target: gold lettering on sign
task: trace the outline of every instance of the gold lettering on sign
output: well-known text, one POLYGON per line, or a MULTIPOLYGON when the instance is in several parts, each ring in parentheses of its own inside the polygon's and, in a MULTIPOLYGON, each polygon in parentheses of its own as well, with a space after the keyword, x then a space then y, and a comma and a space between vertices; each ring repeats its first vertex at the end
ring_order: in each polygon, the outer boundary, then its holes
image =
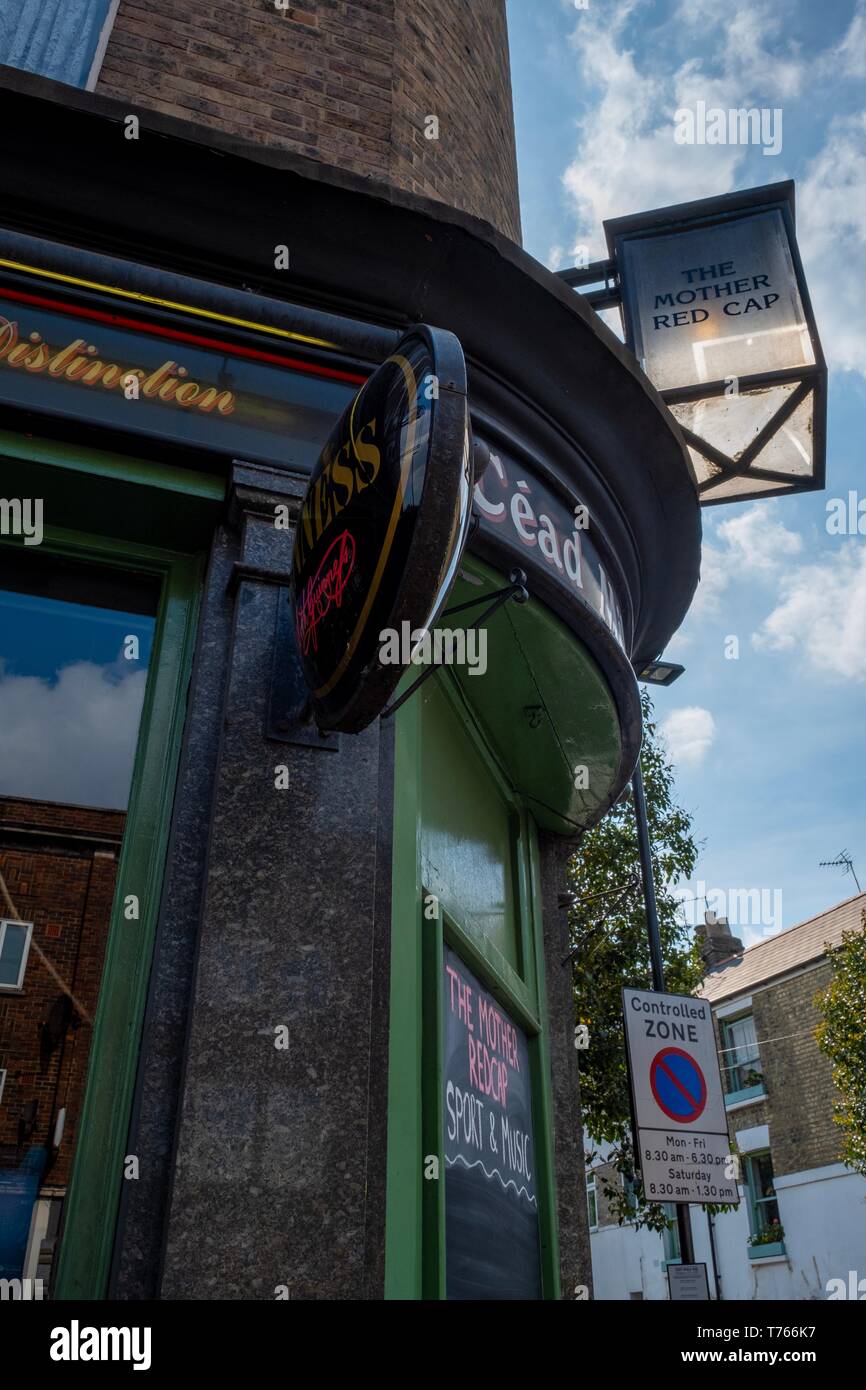
POLYGON ((188 368, 169 358, 153 371, 97 359, 98 347, 83 338, 76 338, 62 348, 55 348, 46 343, 38 331, 31 331, 26 339, 20 339, 18 323, 0 315, 0 363, 12 368, 92 387, 101 386, 104 390, 122 389, 130 374, 140 381, 140 398, 167 403, 208 414, 230 415, 236 406, 234 392, 189 380, 188 368))

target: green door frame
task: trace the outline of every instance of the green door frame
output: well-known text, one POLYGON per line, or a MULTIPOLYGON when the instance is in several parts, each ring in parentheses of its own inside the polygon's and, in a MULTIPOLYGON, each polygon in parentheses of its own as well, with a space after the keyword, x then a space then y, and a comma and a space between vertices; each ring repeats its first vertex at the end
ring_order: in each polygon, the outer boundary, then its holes
POLYGON ((385 1296, 389 1299, 443 1299, 445 1295, 445 1222, 444 1133, 442 1106, 442 980, 444 943, 448 943, 526 1031, 530 1047, 534 1129, 539 1197, 539 1230, 543 1298, 559 1299, 560 1291, 551 1093, 537 831, 532 817, 510 786, 482 732, 448 675, 435 676, 507 804, 517 816, 518 926, 522 978, 483 933, 441 911, 434 921, 424 916, 425 894, 421 863, 421 752, 423 701, 415 695, 396 715, 390 1007, 385 1296))
MULTIPOLYGON (((140 542, 46 526, 41 551, 90 563, 153 575, 161 581, 161 595, 138 737, 130 795, 92 1040, 78 1140, 65 1205, 54 1296, 59 1300, 105 1298, 107 1290, 137 1066, 159 908, 203 576, 203 554, 157 548, 140 542), (124 901, 132 894, 139 900, 138 920, 125 918, 124 901)), ((167 525, 172 526, 171 510, 179 500, 197 517, 193 531, 198 543, 215 516, 224 491, 222 480, 192 473, 187 490, 180 470, 77 448, 69 450, 69 471, 63 446, 0 434, 0 452, 21 458, 20 480, 29 482, 28 463, 37 465, 39 482, 49 503, 55 476, 60 499, 68 496, 70 472, 74 472, 76 512, 86 510, 88 494, 93 498, 93 515, 105 509, 104 487, 109 479, 126 488, 150 516, 166 511, 167 525)), ((4 538, 2 544, 22 544, 4 538)))

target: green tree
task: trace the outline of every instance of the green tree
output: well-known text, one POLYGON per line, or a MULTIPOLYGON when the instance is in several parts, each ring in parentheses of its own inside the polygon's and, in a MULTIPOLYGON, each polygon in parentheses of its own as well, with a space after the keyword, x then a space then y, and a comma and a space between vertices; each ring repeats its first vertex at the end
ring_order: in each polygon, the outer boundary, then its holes
MULTIPOLYGON (((622 1017, 621 987, 653 988, 634 807, 630 791, 581 842, 569 865, 570 887, 576 898, 570 916, 576 1023, 587 1025, 589 1045, 578 1052, 583 1120, 593 1141, 613 1144, 611 1159, 625 1183, 600 1181, 615 1216, 660 1230, 669 1224, 661 1204, 645 1202, 635 1180, 622 1017)), ((693 874, 697 852, 689 815, 675 804, 673 770, 658 739, 651 700, 645 688, 642 692, 644 735, 641 763, 646 798, 666 990, 672 993, 693 994, 703 975, 700 953, 671 885, 693 874)))
POLYGON ((866 912, 861 930, 844 933, 840 947, 830 957, 833 974, 830 984, 816 995, 815 1004, 823 1016, 816 1030, 817 1045, 831 1063, 833 1080, 840 1096, 834 1103, 834 1118, 843 1135, 842 1159, 848 1166, 866 1177, 866 912))

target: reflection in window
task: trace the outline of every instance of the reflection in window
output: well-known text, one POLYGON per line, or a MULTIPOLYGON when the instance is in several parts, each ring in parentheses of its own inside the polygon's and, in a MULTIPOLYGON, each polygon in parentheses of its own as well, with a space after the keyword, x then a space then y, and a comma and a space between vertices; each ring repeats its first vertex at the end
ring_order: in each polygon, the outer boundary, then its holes
POLYGON ((95 81, 98 53, 104 50, 104 43, 117 9, 112 0, 4 0, 0 13, 0 63, 37 73, 55 80, 83 88, 95 81))
POLYGON ((0 794, 53 802, 126 809, 139 723, 155 626, 156 596, 151 581, 56 560, 46 562, 32 551, 0 552, 0 794))
POLYGON ((64 1199, 77 1139, 148 670, 155 632, 160 585, 148 576, 74 562, 22 546, 1 545, 0 554, 0 1068, 5 1075, 0 1113, 0 1278, 40 1278, 48 1295, 64 1199))
POLYGON ((24 976, 32 928, 31 924, 9 921, 0 919, 0 989, 20 989, 24 976))

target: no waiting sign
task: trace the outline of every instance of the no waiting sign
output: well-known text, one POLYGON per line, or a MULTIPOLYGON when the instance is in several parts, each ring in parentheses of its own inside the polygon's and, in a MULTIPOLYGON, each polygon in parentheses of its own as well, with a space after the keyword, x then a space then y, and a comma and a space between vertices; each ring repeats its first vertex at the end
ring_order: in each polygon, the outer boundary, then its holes
POLYGON ((712 1014, 707 1000, 633 989, 623 989, 623 1013, 638 1162, 647 1199, 663 1202, 699 1202, 738 1203, 739 1194, 732 1172, 730 1146, 712 1014))

